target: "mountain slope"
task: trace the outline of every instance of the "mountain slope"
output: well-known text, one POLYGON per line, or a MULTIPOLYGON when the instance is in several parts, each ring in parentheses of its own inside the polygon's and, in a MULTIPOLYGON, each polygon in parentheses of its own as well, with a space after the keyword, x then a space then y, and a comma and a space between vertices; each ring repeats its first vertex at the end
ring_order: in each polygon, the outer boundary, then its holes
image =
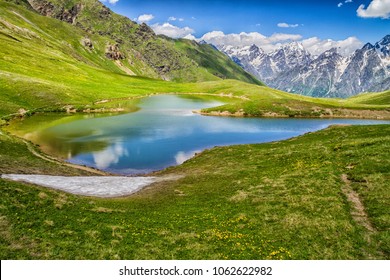
MULTIPOLYGON (((105 45, 99 46, 104 50, 106 59, 114 60, 125 73, 130 74, 177 81, 199 81, 216 80, 222 78, 242 79, 246 82, 260 83, 257 79, 249 75, 244 75, 242 69, 235 64, 225 73, 220 73, 217 68, 207 69, 196 63, 193 57, 177 48, 174 40, 161 36, 157 36, 150 27, 145 24, 138 24, 127 18, 114 13, 100 2, 96 0, 22 0, 9 0, 7 1, 30 5, 30 9, 34 10, 44 16, 60 20, 76 27, 84 32, 83 44, 90 48, 95 48, 95 41, 90 38, 94 36, 106 41, 105 45), (241 73, 237 78, 234 73, 241 73)), ((209 49, 208 59, 212 59, 219 54, 217 50, 209 49)), ((199 45, 195 44, 191 48, 200 49, 199 45)), ((226 57, 224 63, 229 63, 226 57)))
POLYGON ((194 41, 187 40, 183 39, 175 40, 175 42, 177 48, 183 51, 191 58, 200 66, 206 69, 214 75, 224 79, 237 79, 242 81, 246 81, 250 83, 259 85, 263 85, 262 83, 240 67, 237 67, 237 64, 227 58, 227 56, 220 52, 215 50, 212 45, 204 44, 199 44, 194 41))

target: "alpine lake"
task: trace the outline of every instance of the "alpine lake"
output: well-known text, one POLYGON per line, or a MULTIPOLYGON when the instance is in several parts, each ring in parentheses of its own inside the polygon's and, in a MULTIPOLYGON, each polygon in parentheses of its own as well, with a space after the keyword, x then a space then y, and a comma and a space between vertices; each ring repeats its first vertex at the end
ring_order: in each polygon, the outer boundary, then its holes
POLYGON ((40 146, 44 152, 75 164, 85 165, 116 174, 127 175, 144 174, 180 164, 204 150, 217 146, 268 142, 286 139, 325 128, 330 125, 343 124, 349 125, 378 124, 389 123, 389 121, 353 119, 312 119, 290 118, 264 118, 204 116, 194 112, 203 108, 215 107, 221 105, 221 101, 185 95, 157 95, 141 99, 137 105, 139 109, 133 113, 59 114, 52 113, 42 114, 36 114, 30 117, 13 121, 7 130, 40 146))

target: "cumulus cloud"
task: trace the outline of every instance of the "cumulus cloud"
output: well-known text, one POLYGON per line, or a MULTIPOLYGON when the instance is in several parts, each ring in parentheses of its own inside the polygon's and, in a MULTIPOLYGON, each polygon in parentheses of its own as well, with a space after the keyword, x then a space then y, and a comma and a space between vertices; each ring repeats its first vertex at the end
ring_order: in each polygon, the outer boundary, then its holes
POLYGON ((137 19, 138 22, 144 22, 146 23, 152 20, 155 17, 151 14, 142 14, 144 15, 140 15, 137 19))
POLYGON ((343 6, 343 3, 341 2, 339 3, 338 4, 337 6, 339 7, 339 8, 343 6))
POLYGON ((157 23, 158 24, 154 24, 151 26, 155 33, 158 34, 162 34, 172 38, 182 38, 190 35, 195 32, 194 31, 194 30, 188 27, 185 27, 181 28, 173 25, 169 23, 165 23, 161 24, 157 23))
POLYGON ((316 37, 313 37, 300 41, 305 48, 311 53, 315 55, 318 55, 329 49, 333 48, 337 48, 339 53, 344 56, 349 55, 355 51, 356 49, 360 48, 364 45, 360 40, 355 37, 349 37, 346 39, 337 41, 329 39, 323 40, 316 37))
POLYGON ((323 52, 332 48, 338 48, 340 54, 345 55, 349 55, 357 49, 363 46, 363 43, 355 37, 350 37, 344 40, 339 40, 339 41, 328 39, 325 40, 315 37, 304 39, 298 34, 294 34, 276 33, 268 37, 256 32, 235 34, 225 34, 221 31, 213 31, 203 35, 202 37, 196 40, 203 40, 209 43, 216 45, 246 46, 254 44, 262 48, 266 52, 271 52, 284 45, 293 41, 301 43, 311 54, 318 55, 323 52))
POLYGON ((248 33, 242 32, 238 34, 225 34, 221 31, 213 31, 207 33, 203 35, 200 39, 212 44, 217 45, 245 46, 255 44, 259 46, 266 51, 272 51, 282 43, 284 42, 295 41, 302 39, 302 36, 298 34, 292 34, 276 33, 268 37, 265 36, 257 32, 252 32, 248 33))
POLYGON ((115 4, 120 0, 102 0, 100 1, 106 3, 107 2, 114 5, 115 4))
POLYGON ((357 10, 357 14, 359 17, 366 18, 379 18, 386 19, 390 18, 390 0, 372 0, 370 4, 369 4, 367 8, 365 8, 365 5, 361 4, 357 10))
POLYGON ((299 24, 294 24, 282 23, 278 23, 277 26, 283 28, 295 28, 299 26, 299 24))

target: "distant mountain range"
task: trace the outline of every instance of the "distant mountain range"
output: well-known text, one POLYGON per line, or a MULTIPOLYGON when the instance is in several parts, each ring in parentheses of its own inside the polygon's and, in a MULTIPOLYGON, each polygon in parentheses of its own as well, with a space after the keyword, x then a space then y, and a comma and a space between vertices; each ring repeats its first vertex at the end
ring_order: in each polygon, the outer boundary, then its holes
POLYGON ((361 48, 356 50, 352 55, 345 57, 339 54, 335 47, 317 56, 312 56, 300 43, 294 42, 284 46, 270 53, 266 53, 256 45, 242 47, 224 46, 215 46, 227 55, 236 63, 270 86, 285 91, 318 97, 348 97, 363 92, 386 90, 390 88, 390 34, 373 45, 368 43, 361 48))

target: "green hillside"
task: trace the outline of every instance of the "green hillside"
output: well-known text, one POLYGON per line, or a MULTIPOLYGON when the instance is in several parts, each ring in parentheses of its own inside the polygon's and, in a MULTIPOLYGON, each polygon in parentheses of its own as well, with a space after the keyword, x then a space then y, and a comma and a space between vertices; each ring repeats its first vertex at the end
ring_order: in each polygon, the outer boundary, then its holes
MULTIPOLYGON (((180 81, 194 81, 215 80, 219 78, 231 78, 259 84, 260 82, 248 74, 243 75, 244 71, 234 64, 226 71, 214 67, 206 68, 197 64, 191 56, 177 48, 174 41, 163 36, 158 36, 145 24, 138 24, 123 16, 114 13, 97 0, 53 0, 49 1, 39 0, 22 1, 30 6, 30 10, 34 10, 42 15, 56 19, 74 27, 81 38, 78 45, 83 44, 84 48, 90 51, 96 50, 102 52, 104 60, 114 60, 119 68, 125 73, 169 80, 180 81), (237 77, 235 72, 240 73, 237 77)), ((211 48, 207 54, 209 60, 214 60, 214 56, 220 56, 218 51, 211 48)), ((219 62, 214 62, 214 66, 220 62, 226 64, 231 62, 227 57, 218 57, 219 62)), ((202 47, 195 43, 191 46, 195 52, 202 47)), ((65 36, 61 38, 55 37, 51 39, 62 39, 66 42, 70 36, 65 36)), ((21 2, 14 0, 7 0, 11 2, 21 2)))
POLYGON ((357 104, 366 104, 379 105, 390 104, 390 90, 388 91, 381 92, 375 93, 365 93, 354 96, 349 98, 349 100, 357 104))
POLYGON ((241 81, 245 81, 253 84, 262 85, 262 83, 257 80, 250 74, 244 71, 241 67, 237 68, 237 65, 230 59, 226 60, 226 55, 220 52, 215 50, 211 45, 205 44, 199 44, 193 41, 182 39, 178 40, 175 40, 175 44, 179 49, 183 51, 191 58, 196 61, 198 65, 207 69, 211 73, 215 75, 224 79, 237 79, 241 81))

